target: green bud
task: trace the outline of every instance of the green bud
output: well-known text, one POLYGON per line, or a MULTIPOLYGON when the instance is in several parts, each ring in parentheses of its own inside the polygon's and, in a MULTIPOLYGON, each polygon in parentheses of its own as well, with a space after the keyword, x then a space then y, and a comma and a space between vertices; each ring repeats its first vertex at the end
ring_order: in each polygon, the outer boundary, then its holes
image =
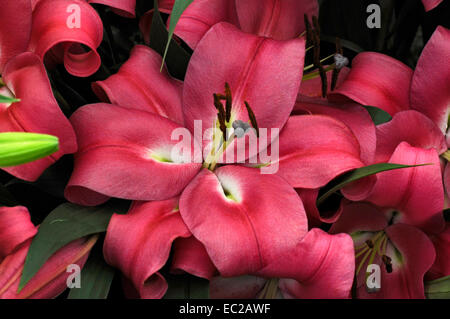
POLYGON ((6 132, 4 133, 0 133, 0 167, 15 166, 37 160, 52 154, 59 149, 59 142, 57 137, 51 135, 23 132, 6 132))

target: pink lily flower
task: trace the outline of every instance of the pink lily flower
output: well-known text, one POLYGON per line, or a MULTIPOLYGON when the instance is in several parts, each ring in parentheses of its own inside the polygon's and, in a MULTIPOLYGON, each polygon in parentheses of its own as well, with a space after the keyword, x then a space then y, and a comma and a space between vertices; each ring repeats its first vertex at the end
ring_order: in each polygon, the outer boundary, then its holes
POLYGON ((54 163, 63 155, 73 153, 77 150, 77 145, 75 133, 68 119, 64 116, 55 99, 43 64, 38 56, 29 52, 20 54, 9 60, 3 70, 2 77, 4 84, 2 88, 3 93, 21 100, 11 104, 0 104, 0 132, 18 131, 51 134, 58 137, 60 142, 59 150, 55 153, 42 159, 26 164, 2 169, 19 178, 29 181, 35 181, 45 169, 54 163))
POLYGON ((357 288, 356 292, 358 298, 383 298, 388 299, 392 298, 401 299, 411 298, 416 299, 425 298, 424 291, 424 276, 433 264, 435 257, 435 251, 432 243, 426 234, 417 228, 401 221, 397 222, 395 215, 392 211, 380 209, 368 203, 352 203, 348 202, 344 206, 342 215, 337 222, 333 224, 330 233, 337 233, 346 232, 352 236, 355 247, 357 288), (380 289, 376 291, 367 290, 366 282, 367 278, 366 271, 369 264, 376 264, 380 266, 381 274, 380 289))
POLYGON ((54 298, 64 291, 67 287, 67 278, 70 274, 66 272, 67 265, 76 264, 82 268, 88 257, 90 251, 98 238, 94 236, 89 239, 84 238, 74 241, 63 247, 50 257, 42 267, 36 274, 25 286, 18 294, 17 292, 26 256, 32 239, 37 232, 37 228, 31 223, 28 211, 25 207, 18 206, 16 207, 0 207, 0 299, 47 298, 54 298))
MULTIPOLYGON (((447 66, 450 52, 450 30, 438 27, 425 47, 414 72, 406 66, 391 58, 377 53, 362 53, 355 58, 352 68, 345 81, 335 93, 331 94, 333 98, 340 99, 345 96, 363 104, 378 106, 395 117, 392 121, 379 127, 377 131, 378 138, 377 143, 378 154, 377 161, 382 161, 390 156, 397 145, 402 141, 406 141, 414 146, 426 148, 432 147, 446 159, 446 151, 449 145, 447 121, 450 102, 450 68, 441 66, 447 66), (426 116, 422 116, 414 111, 400 111, 409 109, 417 110, 426 116), (387 67, 391 72, 383 72, 387 67), (411 125, 412 121, 416 125, 411 125)), ((450 176, 448 165, 446 165, 443 175, 447 193, 449 192, 450 176)))

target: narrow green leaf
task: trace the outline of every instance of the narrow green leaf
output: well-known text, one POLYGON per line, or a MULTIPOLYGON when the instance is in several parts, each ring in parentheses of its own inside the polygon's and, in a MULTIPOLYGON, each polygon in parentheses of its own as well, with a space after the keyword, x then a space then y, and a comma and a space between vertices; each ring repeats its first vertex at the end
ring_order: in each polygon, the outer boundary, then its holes
POLYGON ((69 203, 66 203, 59 206, 48 215, 39 227, 37 235, 34 238, 29 249, 26 259, 19 287, 19 292, 26 284, 37 272, 47 260, 50 257, 61 248, 71 242, 82 237, 106 231, 110 219, 113 213, 120 212, 109 204, 96 207, 84 207, 69 203))
POLYGON ((20 100, 21 99, 17 99, 12 97, 5 96, 0 94, 0 103, 10 103, 19 102, 20 100))
POLYGON ((155 10, 153 15, 150 33, 150 47, 162 56, 166 53, 165 60, 163 60, 166 64, 170 74, 177 79, 183 80, 185 75, 190 58, 190 54, 175 41, 172 39, 168 42, 167 40, 169 36, 166 26, 157 7, 157 1, 155 1, 155 10), (168 50, 165 49, 169 42, 168 50))
POLYGON ((341 189, 350 183, 363 178, 382 172, 397 169, 415 167, 419 166, 430 165, 430 164, 409 165, 405 165, 388 163, 380 163, 371 165, 359 168, 348 173, 340 183, 333 187, 322 195, 317 201, 317 206, 321 205, 328 197, 337 191, 341 189))
POLYGON ((106 299, 108 295, 115 273, 114 269, 107 264, 104 260, 101 251, 92 251, 80 274, 81 284, 81 288, 71 288, 67 299, 106 299))
POLYGON ((172 39, 175 28, 181 15, 187 7, 191 4, 193 0, 175 0, 172 11, 170 17, 169 29, 167 41, 164 52, 161 66, 161 70, 163 69, 164 63, 169 47, 170 42, 172 39))
POLYGON ((58 150, 59 146, 58 138, 50 135, 24 132, 7 132, 3 133, 0 133, 0 167, 14 166, 30 162, 47 156, 52 154, 58 150))
POLYGON ((167 275, 166 279, 168 283, 168 289, 163 299, 209 299, 209 281, 201 278, 189 275, 167 275))
POLYGON ((432 281, 425 282, 425 293, 427 298, 430 299, 450 299, 450 276, 446 276, 432 281))
POLYGON ((375 125, 379 125, 390 121, 392 118, 390 114, 383 110, 377 107, 369 106, 363 106, 369 113, 375 125))

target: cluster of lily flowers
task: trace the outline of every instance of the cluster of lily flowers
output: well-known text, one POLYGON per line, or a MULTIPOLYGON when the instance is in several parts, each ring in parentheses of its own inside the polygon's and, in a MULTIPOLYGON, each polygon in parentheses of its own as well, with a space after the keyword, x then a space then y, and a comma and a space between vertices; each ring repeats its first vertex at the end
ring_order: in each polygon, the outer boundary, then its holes
MULTIPOLYGON (((129 212, 112 216, 104 241, 103 252, 106 262, 122 272, 125 292, 128 297, 162 298, 169 287, 160 270, 166 266, 174 273, 186 273, 209 280, 212 298, 425 298, 424 282, 450 275, 450 227, 443 214, 450 185, 450 171, 447 133, 450 104, 450 30, 438 26, 423 50, 415 70, 386 55, 367 51, 357 55, 349 69, 339 47, 334 59, 320 60, 317 1, 273 0, 194 0, 179 18, 174 34, 194 50, 183 82, 173 78, 162 64, 162 57, 146 45, 136 45, 119 71, 105 80, 92 83, 93 91, 103 103, 84 105, 66 119, 54 97, 45 69, 61 62, 72 76, 87 77, 98 69, 102 60, 96 50, 102 40, 102 20, 89 3, 109 5, 117 14, 134 19, 135 0, 18 0, 2 2, 0 14, 0 94, 17 98, 18 102, 0 105, 0 132, 23 131, 49 134, 59 137, 60 147, 56 153, 33 162, 3 169, 17 178, 33 182, 64 154, 74 154, 74 170, 65 189, 66 200, 84 206, 98 206, 113 198, 133 200, 129 212), (378 173, 345 186, 338 207, 333 210, 317 209, 319 190, 343 174, 376 163, 422 165, 378 173), (276 141, 280 153, 275 162, 251 164, 220 158, 247 136, 268 147, 276 141), (190 147, 203 150, 203 162, 179 160, 171 151, 179 142, 172 139, 172 131, 184 127, 192 136, 190 147), (381 288, 376 291, 366 290, 367 265, 378 264, 381 269, 381 288), (364 105, 376 106, 393 116, 391 121, 376 126, 364 105), (82 19, 79 28, 67 28, 67 6, 78 5, 82 19), (262 128, 279 129, 279 135, 270 136, 259 134, 262 128), (277 164, 275 174, 261 174, 261 168, 277 164), (201 137, 194 136, 194 120, 202 123, 201 137), (314 54, 314 65, 305 65, 305 55, 314 54), (203 133, 213 127, 212 136, 203 133)), ((53 298, 66 289, 67 265, 76 263, 82 268, 94 243, 85 237, 69 244, 53 255, 22 290, 17 291, 28 248, 39 227, 32 222, 26 207, 0 207, 0 298, 53 298)), ((245 159, 258 158, 258 150, 244 143, 245 159)), ((146 39, 153 11, 149 11, 141 20, 146 39)), ((174 1, 159 0, 159 11, 170 13, 174 1)), ((438 1, 423 1, 429 10, 438 1)))

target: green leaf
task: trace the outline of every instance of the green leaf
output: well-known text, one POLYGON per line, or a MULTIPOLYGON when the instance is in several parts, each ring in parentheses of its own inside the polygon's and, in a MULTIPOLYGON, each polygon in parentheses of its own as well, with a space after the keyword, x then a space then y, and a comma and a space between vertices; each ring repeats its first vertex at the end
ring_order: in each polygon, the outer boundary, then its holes
POLYGON ((363 106, 369 113, 375 125, 379 125, 390 121, 392 118, 390 114, 383 110, 377 107, 369 106, 363 106))
POLYGON ((108 295, 115 273, 114 269, 107 264, 104 260, 100 250, 99 252, 94 251, 90 254, 89 258, 83 268, 80 276, 81 282, 81 288, 71 288, 67 299, 106 299, 108 295))
POLYGON ((0 167, 14 166, 30 162, 47 156, 57 151, 59 147, 58 138, 50 135, 22 132, 6 132, 4 133, 0 133, 0 167))
POLYGON ((317 201, 317 206, 321 205, 329 196, 341 189, 350 183, 369 176, 382 172, 397 169, 415 167, 419 166, 430 165, 430 164, 409 165, 405 165, 388 163, 379 163, 359 168, 347 173, 343 178, 341 182, 323 194, 317 201))
POLYGON ((168 283, 168 289, 163 299, 209 299, 209 281, 205 279, 189 275, 180 275, 176 276, 172 275, 165 276, 168 283))
POLYGON ((19 102, 20 100, 21 99, 17 99, 12 97, 5 96, 0 94, 0 103, 10 103, 19 102))
POLYGON ((432 281, 425 282, 425 293, 427 298, 430 299, 450 299, 450 276, 446 276, 432 281))
POLYGON ((155 1, 155 10, 153 15, 150 33, 150 47, 163 56, 164 55, 163 63, 165 61, 171 75, 183 81, 190 58, 190 54, 175 41, 171 37, 169 42, 169 34, 157 6, 157 1, 155 1))
POLYGON ((26 284, 37 272, 48 259, 57 251, 64 246, 77 239, 90 235, 105 232, 112 214, 119 211, 108 204, 96 207, 84 207, 69 203, 66 203, 59 206, 46 217, 40 226, 37 233, 32 242, 27 255, 19 287, 19 292, 26 284))
POLYGON ((170 17, 169 29, 167 41, 164 52, 161 67, 161 71, 163 67, 165 59, 168 51, 170 42, 172 39, 175 28, 181 15, 184 11, 193 1, 194 0, 175 0, 172 11, 170 17))

